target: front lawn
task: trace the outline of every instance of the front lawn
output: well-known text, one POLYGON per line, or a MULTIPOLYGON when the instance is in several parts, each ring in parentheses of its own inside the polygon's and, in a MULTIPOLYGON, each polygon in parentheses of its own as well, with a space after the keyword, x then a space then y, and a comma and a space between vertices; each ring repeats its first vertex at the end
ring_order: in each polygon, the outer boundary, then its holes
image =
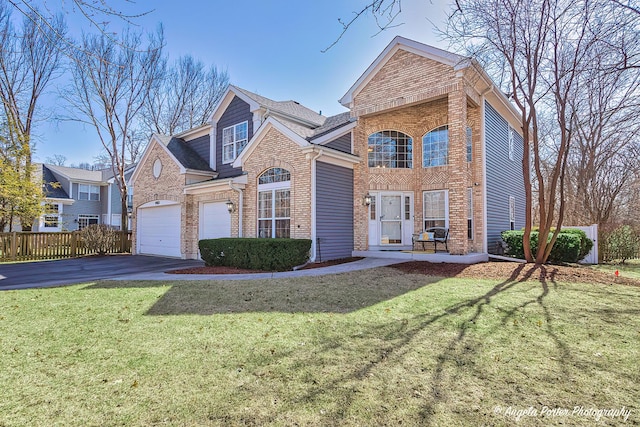
POLYGON ((425 425, 448 426, 495 425, 640 425, 640 287, 614 285, 455 278, 444 279, 387 268, 337 275, 306 278, 223 282, 101 282, 70 287, 0 292, 0 426, 299 425, 425 425))

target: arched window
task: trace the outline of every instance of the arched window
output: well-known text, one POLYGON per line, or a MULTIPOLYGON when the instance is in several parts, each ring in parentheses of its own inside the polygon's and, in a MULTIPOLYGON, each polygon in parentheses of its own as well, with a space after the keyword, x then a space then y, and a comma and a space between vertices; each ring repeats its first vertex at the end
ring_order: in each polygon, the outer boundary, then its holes
POLYGON ((445 125, 431 131, 424 135, 423 140, 423 167, 443 166, 448 164, 448 126, 445 125))
POLYGON ((290 238, 290 171, 280 168, 271 168, 262 173, 258 179, 258 237, 269 238, 290 238))
POLYGON ((397 131, 385 130, 370 135, 368 139, 368 167, 394 168, 412 168, 412 138, 405 134, 397 131))

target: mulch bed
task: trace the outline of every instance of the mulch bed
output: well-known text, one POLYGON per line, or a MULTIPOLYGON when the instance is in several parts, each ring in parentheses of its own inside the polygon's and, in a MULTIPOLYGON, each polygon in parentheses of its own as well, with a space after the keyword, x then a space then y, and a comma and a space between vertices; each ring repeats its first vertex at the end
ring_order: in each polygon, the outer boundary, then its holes
MULTIPOLYGON (((583 266, 567 266, 524 264, 508 262, 491 262, 468 265, 464 264, 442 263, 432 263, 424 261, 411 261, 392 265, 391 267, 406 273, 443 277, 458 277, 463 278, 520 281, 525 281, 529 280, 545 282, 595 283, 604 284, 624 284, 634 286, 640 286, 640 280, 623 277, 617 277, 611 272, 602 272, 583 266)), ((177 270, 166 271, 171 274, 246 274, 265 273, 265 271, 257 270, 249 270, 230 267, 208 267, 204 266, 177 270)), ((361 259, 356 257, 309 264, 302 269, 312 269, 356 261, 361 259)))
POLYGON ((604 284, 623 284, 635 286, 640 286, 640 280, 623 277, 616 277, 613 272, 607 272, 597 271, 585 266, 567 266, 524 264, 508 262, 491 262, 468 265, 463 264, 433 263, 418 261, 414 261, 393 265, 391 267, 407 273, 420 274, 442 277, 457 277, 464 278, 521 281, 531 280, 545 282, 595 283, 604 284))

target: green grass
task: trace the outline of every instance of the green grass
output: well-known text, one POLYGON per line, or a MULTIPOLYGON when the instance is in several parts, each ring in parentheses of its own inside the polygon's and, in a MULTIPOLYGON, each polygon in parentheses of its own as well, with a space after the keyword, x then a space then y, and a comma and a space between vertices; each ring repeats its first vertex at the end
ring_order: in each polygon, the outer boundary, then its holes
POLYGON ((237 282, 106 282, 68 287, 0 293, 0 426, 298 425, 433 425, 438 426, 515 425, 517 412, 532 407, 538 415, 520 417, 517 425, 621 425, 623 419, 570 414, 576 407, 631 410, 625 425, 640 425, 640 343, 640 288, 628 286, 444 279, 405 274, 391 268, 321 277, 237 282), (569 416, 542 416, 543 407, 568 409, 569 416))
POLYGON ((640 280, 640 259, 635 259, 633 260, 628 260, 623 264, 600 264, 592 267, 598 270, 603 271, 614 273, 617 269, 620 275, 631 278, 640 280))

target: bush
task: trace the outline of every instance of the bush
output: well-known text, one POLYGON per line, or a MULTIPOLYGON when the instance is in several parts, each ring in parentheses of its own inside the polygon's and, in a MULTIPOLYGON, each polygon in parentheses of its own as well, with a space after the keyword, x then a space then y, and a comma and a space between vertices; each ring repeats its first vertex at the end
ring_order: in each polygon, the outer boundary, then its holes
POLYGON ((578 261, 584 259, 589 253, 593 247, 594 244, 592 240, 588 238, 586 234, 583 230, 572 228, 562 229, 562 233, 574 234, 579 236, 581 240, 580 251, 578 257, 578 261))
POLYGON ((252 238, 221 238, 217 239, 207 239, 198 241, 201 256, 207 266, 224 266, 255 270, 276 271, 283 271, 290 270, 294 267, 305 263, 308 259, 311 246, 311 240, 305 239, 274 239, 252 238))
POLYGON ((615 229, 607 236, 603 239, 601 239, 602 260, 605 262, 610 262, 615 260, 619 260, 623 263, 628 259, 640 257, 640 236, 634 232, 633 228, 627 225, 625 225, 615 229))
MULTIPOLYGON (((570 229, 569 232, 562 231, 558 236, 547 261, 556 263, 563 262, 568 262, 572 263, 578 261, 587 255, 593 245, 592 241, 586 237, 586 234, 580 230, 570 229)), ((505 254, 517 258, 524 259, 523 237, 524 232, 520 230, 509 230, 501 233, 502 239, 506 243, 507 247, 505 254)), ((535 253, 538 247, 539 232, 531 232, 531 249, 535 253)), ((552 238, 552 233, 549 233, 548 241, 552 238)))
POLYGON ((113 229, 103 224, 93 224, 83 228, 80 233, 85 246, 92 252, 98 253, 100 255, 106 254, 114 248, 116 240, 116 231, 113 229))

